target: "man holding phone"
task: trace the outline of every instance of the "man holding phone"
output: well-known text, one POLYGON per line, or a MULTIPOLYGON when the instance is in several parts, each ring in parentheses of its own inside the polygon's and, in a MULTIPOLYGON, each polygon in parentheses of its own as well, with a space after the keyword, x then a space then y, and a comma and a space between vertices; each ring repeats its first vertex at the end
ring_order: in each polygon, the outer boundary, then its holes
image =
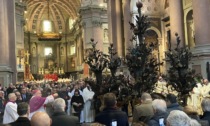
POLYGON ((106 93, 103 98, 105 107, 104 110, 95 117, 95 122, 97 122, 103 124, 107 126, 129 126, 127 114, 125 112, 118 110, 117 109, 116 103, 117 103, 115 94, 111 93, 106 93))

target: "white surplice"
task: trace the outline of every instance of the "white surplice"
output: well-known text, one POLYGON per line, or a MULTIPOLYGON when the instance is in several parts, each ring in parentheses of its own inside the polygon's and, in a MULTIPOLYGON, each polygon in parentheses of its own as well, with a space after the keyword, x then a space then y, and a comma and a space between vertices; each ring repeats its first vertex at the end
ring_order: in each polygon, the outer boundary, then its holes
POLYGON ((17 104, 12 102, 8 102, 6 105, 4 112, 3 120, 3 124, 6 124, 16 121, 19 116, 17 112, 17 104))
POLYGON ((84 121, 87 123, 95 121, 94 120, 95 113, 93 108, 92 110, 91 107, 91 103, 93 99, 94 94, 95 94, 92 90, 88 90, 87 86, 86 88, 83 89, 83 97, 85 105, 84 103, 84 110, 83 108, 84 112, 84 121))

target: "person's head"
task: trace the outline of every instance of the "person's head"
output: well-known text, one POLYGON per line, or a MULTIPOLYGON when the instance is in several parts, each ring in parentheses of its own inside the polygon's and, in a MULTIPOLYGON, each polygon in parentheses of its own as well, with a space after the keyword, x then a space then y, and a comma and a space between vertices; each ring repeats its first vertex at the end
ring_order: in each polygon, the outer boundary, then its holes
POLYGON ((21 102, 23 103, 19 103, 17 108, 17 112, 19 116, 24 116, 28 117, 30 110, 29 105, 25 102, 21 102))
POLYGON ((188 115, 198 115, 197 111, 193 106, 187 105, 189 106, 185 106, 183 111, 188 115))
POLYGON ((166 112, 167 108, 166 103, 164 100, 160 99, 156 99, 152 102, 153 110, 154 108, 154 113, 159 112, 166 112))
POLYGON ((31 121, 31 126, 50 126, 51 124, 51 120, 48 114, 44 112, 37 112, 32 116, 31 121))
POLYGON ((116 98, 115 94, 111 93, 107 93, 105 94, 104 94, 103 98, 105 107, 110 108, 115 107, 117 102, 116 103, 116 98))
POLYGON ((18 92, 15 92, 15 94, 17 97, 18 100, 19 98, 20 100, 21 96, 20 92, 16 91, 18 92))
POLYGON ((210 112, 210 98, 204 98, 202 101, 201 105, 204 112, 207 112, 205 111, 210 112))
POLYGON ((3 98, 4 96, 4 91, 0 91, 0 97, 3 98))
POLYGON ((26 89, 24 88, 22 88, 21 91, 22 94, 26 94, 26 89))
POLYGON ((172 103, 177 103, 177 97, 173 94, 167 94, 166 99, 166 100, 167 105, 174 104, 172 103))
POLYGON ((11 82, 9 85, 10 88, 13 88, 13 84, 11 82))
POLYGON ((148 101, 152 101, 152 98, 150 94, 148 93, 143 93, 141 96, 141 103, 147 102, 148 101))
POLYGON ((182 111, 178 110, 173 110, 173 112, 172 110, 167 118, 167 126, 191 126, 191 120, 189 116, 188 118, 188 115, 182 111))
POLYGON ((78 89, 75 89, 74 95, 80 95, 80 94, 78 89))
POLYGON ((204 79, 203 83, 206 85, 208 84, 208 79, 204 79))
POLYGON ((41 98, 42 94, 42 92, 38 89, 36 89, 32 91, 34 97, 35 96, 40 96, 41 98))
POLYGON ((53 106, 53 108, 55 112, 61 112, 65 111, 66 104, 65 103, 64 99, 60 98, 58 98, 54 101, 53 106))
POLYGON ((17 97, 16 97, 15 93, 11 93, 8 95, 8 99, 11 101, 16 101, 17 97))

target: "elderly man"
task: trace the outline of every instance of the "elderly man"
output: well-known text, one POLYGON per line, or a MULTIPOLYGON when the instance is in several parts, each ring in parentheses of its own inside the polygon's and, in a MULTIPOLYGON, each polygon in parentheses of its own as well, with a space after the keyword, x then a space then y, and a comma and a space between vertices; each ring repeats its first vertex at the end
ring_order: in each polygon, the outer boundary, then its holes
POLYGON ((31 126, 51 126, 51 120, 47 113, 45 112, 37 112, 32 116, 31 121, 31 126))
POLYGON ((33 93, 33 95, 29 102, 30 107, 30 111, 29 120, 33 115, 33 114, 39 111, 44 112, 45 112, 45 105, 49 103, 54 101, 54 97, 56 97, 59 95, 56 93, 47 97, 42 97, 42 95, 41 91, 37 89, 38 90, 34 90, 33 93))
POLYGON ((169 111, 176 110, 183 110, 183 107, 180 106, 177 101, 177 97, 173 94, 167 94, 166 96, 167 110, 169 114, 171 112, 169 111))
POLYGON ((55 100, 53 104, 54 113, 53 114, 51 118, 52 118, 52 125, 50 126, 69 126, 67 125, 75 126, 79 126, 80 124, 79 125, 79 121, 78 117, 74 116, 69 116, 65 113, 65 109, 66 105, 64 99, 60 98, 59 98, 55 100))
POLYGON ((148 125, 151 126, 161 126, 166 124, 166 119, 168 115, 167 110, 166 102, 164 100, 160 99, 155 99, 152 103, 152 104, 154 110, 154 114, 152 118, 148 121, 148 125))
POLYGON ((173 110, 173 112, 172 110, 167 118, 167 125, 170 126, 191 126, 191 120, 190 116, 189 118, 187 114, 182 111, 178 110, 173 110))
POLYGON ((3 118, 3 124, 7 124, 15 121, 19 117, 17 111, 17 106, 16 102, 15 102, 17 98, 15 94, 16 93, 10 93, 8 96, 9 100, 7 104, 6 105, 3 118))
POLYGON ((151 95, 147 93, 143 93, 141 97, 141 104, 136 106, 135 107, 133 113, 133 123, 144 122, 146 123, 154 114, 152 106, 152 99, 151 95))
POLYGON ((116 96, 112 93, 106 93, 103 98, 104 101, 105 109, 95 117, 95 122, 97 122, 103 124, 107 126, 129 126, 128 122, 128 118, 126 113, 122 111, 116 109, 116 105, 117 101, 116 100, 116 96))
POLYGON ((28 118, 29 114, 30 109, 29 111, 29 105, 27 103, 23 102, 21 103, 19 103, 17 108, 17 112, 19 116, 19 118, 14 122, 10 123, 11 126, 31 126, 30 121, 28 118))
POLYGON ((204 112, 202 118, 201 116, 201 120, 207 120, 210 125, 210 98, 204 98, 202 101, 201 105, 204 112))

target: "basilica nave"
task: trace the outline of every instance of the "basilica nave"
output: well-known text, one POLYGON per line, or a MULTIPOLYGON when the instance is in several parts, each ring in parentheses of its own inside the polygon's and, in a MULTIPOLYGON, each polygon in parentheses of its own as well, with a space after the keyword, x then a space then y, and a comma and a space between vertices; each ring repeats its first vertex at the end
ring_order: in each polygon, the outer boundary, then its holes
MULTIPOLYGON (((127 53, 127 49, 135 45, 130 40, 132 36, 129 23, 135 21, 135 16, 138 14, 136 6, 137 0, 0 0, 0 25, 1 29, 0 36, 0 60, 0 83, 6 86, 11 82, 16 83, 33 80, 41 80, 45 78, 56 78, 66 78, 75 79, 93 76, 88 66, 84 61, 88 51, 91 47, 90 40, 92 38, 98 42, 96 48, 108 54, 108 48, 111 42, 117 51, 117 55, 123 59, 127 53)), ((169 40, 175 47, 176 40, 175 33, 179 34, 182 45, 188 46, 192 52, 194 56, 191 67, 195 69, 197 73, 201 73, 206 79, 209 75, 209 39, 210 27, 208 22, 210 17, 210 0, 140 0, 143 4, 142 10, 142 14, 147 15, 151 25, 147 31, 144 38, 146 42, 156 42, 159 46, 153 52, 159 61, 164 62, 164 65, 159 68, 161 73, 167 73, 168 66, 165 62, 165 52, 168 48, 169 40)), ((123 66, 118 69, 118 73, 122 72, 129 75, 127 68, 123 66)))

